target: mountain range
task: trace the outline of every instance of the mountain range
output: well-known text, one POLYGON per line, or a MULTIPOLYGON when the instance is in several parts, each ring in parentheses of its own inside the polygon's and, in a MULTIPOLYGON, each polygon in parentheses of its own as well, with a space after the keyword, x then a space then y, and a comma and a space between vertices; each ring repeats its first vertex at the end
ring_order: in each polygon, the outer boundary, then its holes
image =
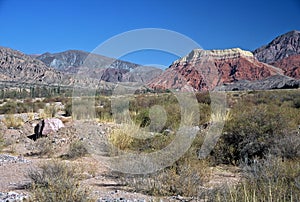
POLYGON ((128 83, 138 83, 155 90, 161 90, 174 89, 182 91, 230 90, 244 90, 251 89, 256 90, 290 88, 299 88, 300 84, 300 31, 292 31, 277 37, 269 43, 251 52, 236 48, 221 50, 209 50, 197 49, 193 50, 187 55, 175 61, 164 71, 158 68, 152 67, 147 67, 132 63, 82 51, 76 50, 70 50, 59 53, 46 53, 39 55, 27 55, 19 51, 4 47, 0 47, 0 82, 22 83, 33 84, 71 86, 75 84, 86 85, 94 87, 105 86, 109 86, 119 82, 128 83))

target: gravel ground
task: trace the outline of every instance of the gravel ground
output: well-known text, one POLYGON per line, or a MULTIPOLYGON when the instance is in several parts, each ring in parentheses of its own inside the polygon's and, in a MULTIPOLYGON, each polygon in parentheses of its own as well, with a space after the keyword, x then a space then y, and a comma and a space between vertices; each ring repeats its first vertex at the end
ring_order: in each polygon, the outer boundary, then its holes
MULTIPOLYGON (((12 188, 18 184, 13 182, 17 182, 13 180, 19 180, 21 176, 22 179, 23 178, 21 170, 29 165, 31 161, 25 159, 21 156, 15 156, 7 154, 0 154, 0 187, 11 188, 12 188), (19 165, 21 164, 26 164, 24 165, 19 165)), ((8 191, 6 192, 0 192, 0 202, 10 202, 21 201, 28 198, 28 194, 26 193, 20 192, 20 193, 12 191, 8 191)))
POLYGON ((0 192, 0 202, 13 202, 22 201, 26 199, 28 199, 29 196, 25 193, 20 193, 14 192, 10 191, 12 192, 0 192))

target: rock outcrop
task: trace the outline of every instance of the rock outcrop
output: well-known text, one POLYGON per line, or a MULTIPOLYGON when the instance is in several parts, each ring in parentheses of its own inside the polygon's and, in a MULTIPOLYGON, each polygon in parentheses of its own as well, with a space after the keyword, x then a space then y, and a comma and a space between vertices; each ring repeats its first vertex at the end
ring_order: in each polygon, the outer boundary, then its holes
POLYGON ((300 31, 292 31, 277 37, 268 44, 257 49, 253 52, 254 56, 260 61, 266 63, 273 63, 279 60, 281 60, 290 56, 295 55, 299 55, 300 53, 300 31))
POLYGON ((299 88, 300 86, 300 81, 283 75, 276 75, 261 80, 251 81, 243 80, 232 83, 226 84, 220 85, 222 86, 218 86, 213 90, 218 91, 234 91, 255 90, 262 90, 283 89, 288 89, 299 88))
POLYGON ((268 44, 257 49, 253 52, 255 56, 259 61, 267 63, 282 69, 285 75, 293 78, 300 79, 300 31, 291 31, 276 38, 268 44))
POLYGON ((162 74, 149 82, 149 87, 156 89, 177 89, 183 91, 189 91, 194 90, 196 91, 211 90, 222 84, 235 82, 241 80, 247 80, 251 81, 260 80, 275 75, 284 73, 281 70, 270 65, 257 61, 251 52, 242 50, 238 48, 233 49, 223 50, 208 50, 196 49, 186 56, 176 61, 162 74))
POLYGON ((138 66, 133 70, 124 74, 122 80, 123 81, 128 82, 132 82, 147 83, 153 79, 157 77, 161 74, 162 74, 163 70, 155 67, 143 66, 138 66))
POLYGON ((274 66, 275 66, 282 69, 284 72, 284 74, 288 76, 296 79, 300 79, 300 55, 292 55, 290 56, 285 58, 281 60, 279 60, 273 63, 270 64, 274 66))

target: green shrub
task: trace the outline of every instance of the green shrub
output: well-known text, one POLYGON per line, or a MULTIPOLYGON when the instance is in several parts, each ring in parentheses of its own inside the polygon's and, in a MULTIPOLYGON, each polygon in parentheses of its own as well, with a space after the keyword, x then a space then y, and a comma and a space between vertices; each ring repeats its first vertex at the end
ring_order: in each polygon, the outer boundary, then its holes
POLYGON ((17 113, 17 103, 15 102, 10 101, 6 102, 3 106, 0 107, 0 113, 3 114, 13 114, 17 113))
POLYGON ((38 112, 39 109, 43 109, 45 105, 45 103, 41 102, 38 99, 35 103, 31 100, 26 100, 23 102, 8 101, 2 106, 0 106, 0 114, 12 114, 23 113, 34 112, 38 112))
POLYGON ((209 92, 205 92, 203 93, 199 92, 195 94, 197 95, 196 96, 198 103, 207 104, 209 105, 211 102, 211 100, 209 92))
POLYGON ((286 132, 289 128, 288 120, 285 115, 280 112, 279 107, 275 107, 271 105, 263 105, 253 106, 239 105, 231 110, 231 119, 227 121, 224 128, 224 132, 218 142, 212 154, 215 159, 216 163, 226 163, 235 164, 241 161, 250 160, 256 157, 262 157, 270 151, 277 139, 283 137, 286 132))
POLYGON ((96 118, 95 109, 94 103, 95 101, 93 97, 81 97, 83 98, 73 99, 72 102, 72 111, 71 113, 73 118, 77 120, 84 119, 91 119, 96 118))
POLYGON ((132 100, 130 100, 129 106, 129 110, 131 113, 132 120, 134 120, 136 124, 140 124, 142 128, 150 125, 155 132, 160 132, 165 129, 170 129, 175 131, 178 129, 181 119, 181 110, 177 99, 174 95, 170 94, 160 94, 158 95, 150 95, 152 96, 139 95, 132 100), (166 114, 165 114, 167 118, 163 128, 159 127, 163 124, 163 120, 154 120, 151 122, 156 122, 151 124, 150 115, 152 110, 154 117, 156 112, 158 108, 157 105, 165 110, 166 114), (161 129, 161 131, 157 131, 157 129, 161 129))

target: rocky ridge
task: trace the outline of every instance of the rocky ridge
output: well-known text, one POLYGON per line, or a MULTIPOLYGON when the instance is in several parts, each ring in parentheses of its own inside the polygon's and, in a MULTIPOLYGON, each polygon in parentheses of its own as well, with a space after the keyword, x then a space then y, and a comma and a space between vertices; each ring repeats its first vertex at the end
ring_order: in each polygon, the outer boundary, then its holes
POLYGON ((95 68, 112 68, 128 70, 136 68, 139 65, 132 63, 107 57, 100 55, 87 52, 78 50, 69 50, 64 52, 56 53, 45 53, 36 57, 36 59, 38 59, 45 63, 48 66, 61 71, 65 71, 67 72, 72 71, 70 70, 75 71, 77 67, 86 66, 84 67, 95 68))
POLYGON ((35 57, 45 63, 46 65, 55 69, 61 71, 71 74, 76 74, 79 72, 87 77, 95 79, 102 80, 108 82, 144 82, 150 80, 162 72, 162 70, 154 67, 146 67, 136 64, 103 56, 96 54, 78 50, 69 50, 64 52, 56 53, 45 53, 35 57))
POLYGON ((53 84, 58 83, 64 83, 67 78, 61 73, 56 71, 51 68, 47 67, 44 63, 39 60, 33 58, 19 51, 14 50, 9 48, 0 47, 0 77, 1 81, 13 81, 18 82, 35 83, 33 82, 40 83, 49 83, 53 84))
POLYGON ((236 91, 255 90, 263 90, 284 89, 292 89, 299 88, 300 86, 300 80, 293 79, 293 78, 282 75, 276 75, 264 79, 255 81, 251 81, 243 80, 232 83, 225 84, 218 86, 213 90, 216 91, 236 91))
POLYGON ((27 85, 51 85, 71 87, 75 84, 80 87, 93 88, 98 88, 111 90, 116 83, 122 82, 129 86, 138 83, 140 87, 145 84, 156 90, 174 89, 184 91, 200 91, 211 90, 218 86, 237 82, 242 83, 254 82, 263 80, 269 77, 279 79, 284 77, 271 77, 275 75, 284 75, 296 79, 300 78, 300 31, 291 31, 276 38, 268 44, 252 52, 247 51, 237 48, 222 50, 208 50, 196 49, 192 51, 186 56, 175 61, 163 73, 161 69, 153 67, 146 67, 128 62, 117 60, 103 56, 82 51, 74 50, 65 51, 60 53, 47 53, 40 55, 27 55, 9 48, 0 47, 0 81, 2 86, 13 86, 17 87, 27 85))
POLYGON ((248 51, 243 50, 239 48, 234 48, 230 49, 218 50, 213 50, 195 49, 193 50, 186 56, 173 62, 173 64, 180 63, 188 62, 192 60, 199 59, 202 57, 210 57, 216 59, 230 59, 237 58, 242 56, 247 57, 254 57, 252 53, 248 51))
POLYGON ((284 71, 284 75, 297 79, 300 79, 300 55, 291 55, 291 56, 284 58, 281 60, 277 61, 273 63, 270 64, 274 66, 275 66, 283 70, 284 71))
POLYGON ((238 48, 233 49, 221 50, 206 50, 196 49, 186 56, 176 61, 160 76, 152 80, 149 84, 150 87, 156 89, 176 89, 186 91, 195 90, 193 91, 211 90, 222 84, 235 82, 241 80, 247 80, 251 81, 260 80, 275 75, 284 73, 283 71, 273 66, 257 61, 251 52, 242 50, 238 48))
POLYGON ((277 67, 283 70, 284 74, 285 75, 296 79, 300 79, 300 31, 294 30, 277 37, 268 44, 257 49, 253 52, 255 56, 259 61, 267 63, 277 67))
POLYGON ((260 61, 266 63, 273 63, 277 61, 288 57, 292 55, 296 55, 300 54, 300 31, 298 31, 294 30, 277 37, 269 43, 253 51, 254 56, 260 61))
POLYGON ((96 87, 100 85, 106 87, 108 84, 104 83, 99 84, 99 80, 94 79, 89 77, 79 77, 61 72, 49 67, 41 61, 23 53, 19 51, 4 47, 0 47, 0 83, 4 83, 4 86, 9 85, 10 87, 14 87, 18 86, 20 88, 36 85, 37 86, 58 86, 67 88, 71 87, 75 84, 79 86, 83 86, 96 87))
POLYGON ((139 65, 110 58, 81 51, 67 51, 62 53, 54 54, 47 53, 39 56, 30 56, 18 51, 8 48, 0 47, 0 81, 5 82, 11 86, 46 85, 68 87, 75 85, 79 87, 100 88, 108 90, 112 89, 114 84, 118 82, 125 82, 134 83, 138 82, 142 84, 150 80, 154 77, 160 74, 163 70, 153 67, 144 67, 139 65))

